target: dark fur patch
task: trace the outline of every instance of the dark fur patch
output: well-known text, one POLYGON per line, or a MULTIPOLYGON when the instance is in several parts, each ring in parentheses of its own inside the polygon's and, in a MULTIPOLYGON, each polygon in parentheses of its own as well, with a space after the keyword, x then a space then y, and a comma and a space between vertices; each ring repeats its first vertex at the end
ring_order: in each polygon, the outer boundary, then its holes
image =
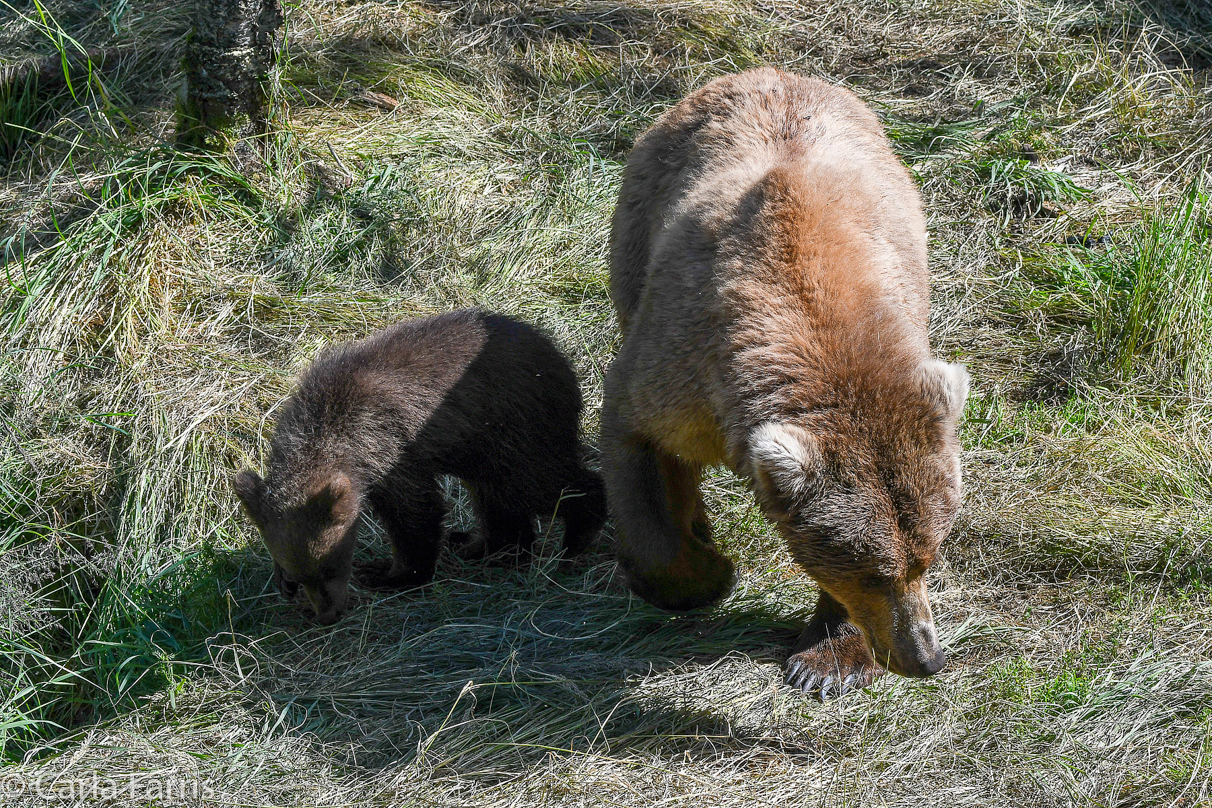
POLYGON ((565 520, 565 553, 572 555, 588 546, 605 520, 605 498, 600 476, 583 466, 578 435, 581 396, 573 368, 547 336, 533 326, 499 315, 468 310, 400 323, 363 340, 329 348, 307 369, 279 417, 265 481, 248 471, 236 475, 233 485, 287 580, 317 590, 308 594, 343 611, 343 593, 328 592, 322 585, 348 579, 361 509, 372 509, 387 529, 393 548, 392 566, 371 578, 374 584, 403 587, 425 583, 432 577, 440 545, 443 508, 437 477, 449 473, 470 485, 487 552, 512 546, 527 550, 534 539, 534 516, 556 513, 565 520))

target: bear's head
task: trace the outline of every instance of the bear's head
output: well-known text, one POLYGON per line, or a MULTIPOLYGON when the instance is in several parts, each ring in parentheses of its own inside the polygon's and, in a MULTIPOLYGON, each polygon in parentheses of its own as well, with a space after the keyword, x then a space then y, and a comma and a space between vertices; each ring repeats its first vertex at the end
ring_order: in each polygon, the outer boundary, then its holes
POLYGON ((751 432, 748 443, 748 471, 764 511, 778 525, 794 558, 828 594, 844 606, 851 622, 861 630, 877 662, 899 675, 921 677, 937 673, 945 664, 925 586, 925 574, 950 529, 960 503, 961 477, 956 425, 968 393, 968 375, 962 366, 929 359, 917 368, 911 382, 896 386, 894 396, 882 395, 880 403, 867 402, 855 408, 809 413, 799 418, 764 423, 751 432))
POLYGON ((336 622, 346 611, 360 509, 358 498, 349 478, 340 472, 320 480, 300 495, 283 500, 255 471, 243 470, 233 477, 233 487, 246 512, 256 525, 274 561, 275 578, 284 595, 293 596, 302 587, 321 624, 328 625, 336 622))

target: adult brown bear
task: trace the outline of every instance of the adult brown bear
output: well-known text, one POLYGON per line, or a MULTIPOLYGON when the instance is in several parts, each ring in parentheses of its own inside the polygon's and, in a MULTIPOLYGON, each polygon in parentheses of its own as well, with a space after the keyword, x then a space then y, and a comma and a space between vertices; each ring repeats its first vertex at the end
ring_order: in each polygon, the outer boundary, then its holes
POLYGON ((627 164, 612 232, 611 291, 623 330, 623 345, 606 378, 601 441, 608 497, 618 531, 620 563, 634 592, 657 606, 678 611, 709 604, 726 594, 733 582, 733 564, 715 548, 698 484, 703 467, 724 463, 751 481, 765 514, 777 524, 793 556, 822 589, 816 610, 787 664, 788 681, 825 696, 868 685, 884 667, 905 676, 930 676, 944 665, 923 578, 960 504, 960 469, 956 424, 968 392, 965 369, 931 358, 927 333, 929 301, 925 222, 916 188, 890 148, 877 119, 850 91, 769 68, 714 80, 665 113, 638 141, 627 164))

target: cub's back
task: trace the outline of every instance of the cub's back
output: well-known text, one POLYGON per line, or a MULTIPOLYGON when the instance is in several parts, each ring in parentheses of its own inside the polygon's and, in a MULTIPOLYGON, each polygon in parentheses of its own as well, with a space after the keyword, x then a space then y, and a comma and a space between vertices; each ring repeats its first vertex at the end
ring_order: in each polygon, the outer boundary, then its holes
POLYGON ((279 418, 270 465, 282 477, 306 477, 308 468, 341 464, 363 469, 370 474, 382 473, 398 461, 405 445, 416 455, 459 463, 461 455, 475 456, 486 436, 505 448, 549 440, 547 434, 571 422, 574 432, 582 403, 573 368, 545 334, 524 322, 477 310, 462 310, 398 323, 364 339, 331 347, 323 351, 305 372, 279 418))

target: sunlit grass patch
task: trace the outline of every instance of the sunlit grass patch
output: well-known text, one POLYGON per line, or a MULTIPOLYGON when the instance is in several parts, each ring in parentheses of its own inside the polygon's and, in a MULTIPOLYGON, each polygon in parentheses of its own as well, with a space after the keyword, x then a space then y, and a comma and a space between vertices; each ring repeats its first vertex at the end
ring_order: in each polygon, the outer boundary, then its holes
POLYGON ((1180 379, 1193 394, 1212 393, 1212 204, 1205 184, 1197 180, 1170 210, 1160 210, 1150 213, 1140 227, 1130 231, 1125 248, 1116 247, 1086 263, 1087 271, 1105 282, 1103 309, 1096 314, 1096 331, 1108 343, 1116 370, 1128 377, 1147 369, 1158 375, 1180 379))
POLYGON ((1082 322, 1089 328, 1108 368, 1122 380, 1143 379, 1200 398, 1212 390, 1212 277, 1211 204, 1204 179, 1197 179, 1172 203, 1149 208, 1140 223, 1108 230, 1104 239, 1087 249, 1075 244, 1031 260, 1027 268, 1035 276, 1043 304, 1056 316, 1082 322))
POLYGON ((893 118, 886 123, 887 131, 899 153, 928 185, 939 178, 965 192, 978 193, 981 200, 1003 222, 1059 212, 1059 208, 1086 198, 1090 192, 1068 175, 1041 162, 1042 157, 1055 155, 1056 147, 1045 120, 1017 109, 1018 103, 1003 102, 993 105, 978 104, 973 117, 950 121, 920 122, 893 118))
POLYGON ((1003 546, 997 574, 1011 576, 1028 569, 1066 577, 1091 573, 1125 581, 1140 575, 1173 591, 1200 584, 1208 575, 1212 556, 1212 520, 1207 519, 1212 495, 1212 445, 1198 418, 1175 422, 1100 389, 1083 387, 1060 404, 1014 401, 1002 395, 976 395, 970 402, 963 433, 968 450, 968 474, 987 475, 990 487, 969 488, 964 522, 984 540, 960 548, 955 557, 984 568, 989 559, 975 560, 991 540, 1003 546))
POLYGON ((25 603, 3 619, 5 693, 3 754, 14 757, 87 721, 101 720, 166 687, 176 662, 204 660, 203 641, 229 619, 219 581, 230 574, 209 549, 216 519, 227 507, 213 497, 227 474, 213 460, 230 456, 222 430, 215 428, 227 408, 217 394, 213 366, 208 374, 189 351, 194 334, 181 332, 182 288, 191 285, 173 229, 225 222, 264 228, 260 197, 245 177, 222 161, 153 147, 116 154, 105 174, 89 178, 83 190, 86 211, 63 224, 59 241, 45 247, 29 246, 20 232, 10 237, 0 311, 6 361, 17 368, 16 383, 6 388, 0 468, 10 495, 0 527, 5 601, 25 603))
MULTIPOLYGON (((1193 335, 1197 308, 1181 308, 1203 258, 1206 200, 1180 216, 1208 131, 1207 74, 1181 63, 1198 35, 1142 36, 1139 6, 1018 3, 819 4, 557 0, 342 2, 290 4, 271 154, 260 167, 172 149, 171 102, 132 112, 124 95, 37 113, 0 190, 0 236, 8 255, 0 295, 0 717, 9 770, 21 777, 173 771, 207 782, 217 803, 280 805, 908 805, 1199 805, 1208 798, 1212 451, 1193 335), (602 382, 619 337, 608 299, 607 236, 624 158, 636 134, 686 91, 717 75, 765 62, 847 84, 875 106, 922 186, 931 220, 935 351, 968 364, 974 384, 963 432, 966 505, 928 580, 949 668, 930 680, 881 679, 865 691, 824 705, 781 686, 781 665, 817 592, 738 478, 717 469, 703 482, 718 544, 738 561, 738 589, 714 610, 672 617, 627 595, 611 559, 611 533, 583 559, 559 561, 550 536, 523 570, 443 558, 433 585, 403 594, 356 589, 354 611, 334 629, 321 629, 269 586, 270 560, 227 489, 231 470, 259 463, 292 377, 325 345, 416 315, 476 304, 541 323, 570 355, 584 382, 586 437, 593 444, 602 382)), ((54 14, 87 43, 137 40, 160 70, 148 87, 172 84, 185 4, 143 0, 99 6, 56 0, 54 14)), ((46 48, 44 34, 6 22, 2 41, 46 48)), ((456 523, 468 526, 467 497, 452 486, 456 523)), ((142 92, 142 74, 123 68, 120 87, 142 92)), ((373 524, 363 553, 387 552, 373 524)))
POLYGON ((1063 51, 1057 55, 1058 68, 1066 75, 1066 86, 1058 101, 1058 108, 1070 112, 1076 119, 1072 126, 1095 126, 1103 139, 1098 148, 1135 160, 1168 152, 1197 156, 1204 133, 1189 126, 1205 103, 1191 72, 1162 62, 1156 46, 1158 31, 1125 28, 1116 36, 1101 35, 1091 48, 1080 51, 1063 51))

